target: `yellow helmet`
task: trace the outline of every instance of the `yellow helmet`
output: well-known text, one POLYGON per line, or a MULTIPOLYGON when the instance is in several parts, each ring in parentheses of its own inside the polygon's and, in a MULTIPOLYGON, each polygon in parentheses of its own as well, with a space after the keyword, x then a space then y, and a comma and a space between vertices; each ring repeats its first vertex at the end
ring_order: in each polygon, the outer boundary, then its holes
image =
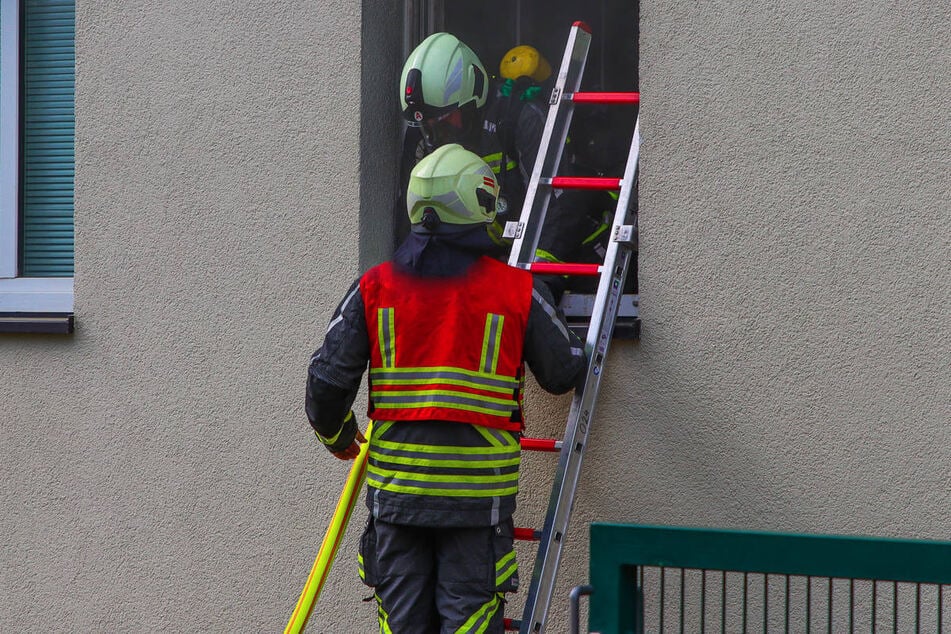
POLYGON ((534 47, 526 45, 520 45, 509 50, 502 58, 499 69, 500 75, 506 79, 515 80, 523 76, 528 76, 540 83, 545 81, 551 74, 551 68, 548 62, 534 47))

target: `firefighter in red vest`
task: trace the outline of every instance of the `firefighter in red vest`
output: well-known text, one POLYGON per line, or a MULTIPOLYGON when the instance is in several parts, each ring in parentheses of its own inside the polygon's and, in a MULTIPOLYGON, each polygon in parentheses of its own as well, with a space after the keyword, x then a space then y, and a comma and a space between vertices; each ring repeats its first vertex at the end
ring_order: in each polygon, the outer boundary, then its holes
POLYGON ((499 187, 494 173, 482 159, 454 143, 437 148, 413 169, 406 199, 412 230, 391 261, 371 269, 354 284, 336 310, 322 345, 310 360, 305 410, 319 440, 339 459, 354 459, 363 440, 351 407, 368 365, 369 415, 374 421, 367 471, 369 517, 360 543, 360 575, 375 591, 381 632, 402 634, 452 632, 502 632, 504 594, 518 586, 512 523, 518 479, 523 388, 526 362, 540 386, 554 394, 572 390, 587 367, 582 342, 568 330, 545 284, 533 281, 531 274, 484 255, 494 247, 486 229, 494 220, 499 187))

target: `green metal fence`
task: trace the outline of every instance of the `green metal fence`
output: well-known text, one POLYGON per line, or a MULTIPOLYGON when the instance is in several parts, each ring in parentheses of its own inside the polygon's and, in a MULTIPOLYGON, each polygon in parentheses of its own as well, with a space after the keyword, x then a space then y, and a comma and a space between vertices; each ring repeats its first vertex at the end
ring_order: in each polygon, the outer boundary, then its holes
POLYGON ((608 524, 591 525, 590 577, 593 588, 589 613, 589 630, 603 634, 654 632, 951 632, 951 542, 836 536, 779 534, 758 532, 608 524))

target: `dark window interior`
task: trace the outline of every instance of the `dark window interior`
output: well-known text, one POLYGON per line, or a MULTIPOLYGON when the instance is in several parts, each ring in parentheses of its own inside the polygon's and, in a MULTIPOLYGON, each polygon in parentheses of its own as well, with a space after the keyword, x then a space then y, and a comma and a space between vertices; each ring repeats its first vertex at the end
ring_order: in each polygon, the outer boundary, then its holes
POLYGON ((498 62, 506 51, 519 44, 529 44, 538 49, 556 70, 560 62, 571 23, 580 20, 592 27, 593 38, 585 73, 584 90, 624 91, 637 90, 637 2, 614 0, 596 0, 583 2, 560 0, 525 0, 519 1, 483 0, 472 2, 455 0, 443 4, 442 29, 455 34, 478 54, 490 73, 498 73, 498 62))
MULTIPOLYGON (((582 91, 638 92, 638 32, 639 0, 423 0, 405 0, 407 28, 404 32, 404 46, 407 53, 420 41, 432 32, 445 31, 452 33, 471 47, 480 58, 490 75, 497 77, 502 56, 511 48, 524 44, 534 46, 548 61, 555 75, 560 65, 571 26, 576 21, 583 21, 591 27, 592 41, 586 64, 582 91)), ((575 109, 569 136, 576 149, 589 140, 594 150, 589 157, 578 157, 584 165, 605 176, 621 176, 626 162, 636 115, 635 107, 578 105, 575 109)), ((637 266, 636 257, 627 281, 636 294, 637 266)), ((554 77, 545 84, 553 84, 554 77)))

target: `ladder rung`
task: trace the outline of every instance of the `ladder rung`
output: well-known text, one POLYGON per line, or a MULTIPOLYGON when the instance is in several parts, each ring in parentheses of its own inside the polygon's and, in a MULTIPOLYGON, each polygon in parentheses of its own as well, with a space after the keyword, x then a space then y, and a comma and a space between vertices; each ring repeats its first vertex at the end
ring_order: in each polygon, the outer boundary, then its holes
POLYGON ((613 104, 639 104, 639 92, 576 92, 567 97, 576 103, 613 104))
POLYGON ((601 269, 601 265, 594 263, 590 264, 582 263, 562 263, 540 262, 534 262, 529 265, 529 269, 534 273, 558 275, 593 276, 599 275, 601 269))
POLYGON ((579 177, 557 176, 550 179, 541 179, 542 182, 555 188, 566 189, 605 190, 616 190, 620 189, 622 179, 614 177, 579 177))
POLYGON ((542 533, 537 530, 529 528, 520 528, 516 527, 514 530, 514 539, 524 541, 540 541, 542 533))
POLYGON ((557 452, 561 450, 562 444, 560 440, 553 439, 531 438, 522 437, 520 441, 522 450, 527 450, 549 452, 557 452))
POLYGON ((521 626, 521 621, 516 619, 504 618, 503 623, 505 631, 519 631, 521 626))

